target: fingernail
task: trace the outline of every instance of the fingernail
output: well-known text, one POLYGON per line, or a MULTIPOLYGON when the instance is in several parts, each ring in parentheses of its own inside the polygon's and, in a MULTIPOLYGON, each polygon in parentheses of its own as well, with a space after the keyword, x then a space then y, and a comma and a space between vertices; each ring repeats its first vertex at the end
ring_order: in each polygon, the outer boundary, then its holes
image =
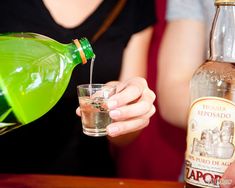
POLYGON ((116 118, 120 116, 121 114, 119 110, 113 110, 109 112, 110 117, 112 118, 116 118))
POLYGON ((115 135, 119 132, 119 128, 117 126, 113 126, 111 127, 107 127, 107 131, 109 135, 115 135))
POLYGON ((117 105, 117 101, 108 101, 107 104, 108 108, 111 109, 116 107, 117 105))

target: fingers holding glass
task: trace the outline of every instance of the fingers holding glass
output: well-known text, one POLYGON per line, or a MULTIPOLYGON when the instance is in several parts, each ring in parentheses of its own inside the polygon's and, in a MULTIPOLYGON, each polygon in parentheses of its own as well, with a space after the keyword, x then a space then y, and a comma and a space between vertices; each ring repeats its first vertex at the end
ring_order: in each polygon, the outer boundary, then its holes
POLYGON ((80 108, 77 109, 76 112, 79 115, 81 115, 81 117, 83 129, 84 134, 91 136, 103 136, 107 135, 106 128, 108 124, 112 123, 112 120, 109 115, 109 110, 107 106, 107 102, 108 98, 114 94, 115 94, 116 88, 115 86, 100 84, 86 84, 78 86, 78 92, 80 108))

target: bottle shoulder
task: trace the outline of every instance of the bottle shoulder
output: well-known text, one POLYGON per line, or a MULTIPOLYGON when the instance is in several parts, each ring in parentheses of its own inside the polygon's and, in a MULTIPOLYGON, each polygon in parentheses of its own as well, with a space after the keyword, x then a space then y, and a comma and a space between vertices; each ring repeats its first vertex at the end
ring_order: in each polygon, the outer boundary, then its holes
POLYGON ((190 82, 190 86, 194 93, 200 93, 200 96, 209 96, 207 95, 215 96, 219 95, 218 93, 225 91, 234 91, 235 89, 235 64, 230 62, 207 61, 206 61, 196 70, 190 82))
POLYGON ((200 71, 211 70, 216 70, 218 72, 233 71, 235 71, 235 62, 226 62, 216 61, 208 60, 206 61, 202 64, 201 65, 197 70, 196 72, 200 71))
POLYGON ((223 81, 229 81, 235 82, 235 62, 225 62, 211 61, 207 60, 209 61, 205 61, 195 72, 192 78, 197 77, 200 75, 203 75, 208 78, 212 78, 223 81))

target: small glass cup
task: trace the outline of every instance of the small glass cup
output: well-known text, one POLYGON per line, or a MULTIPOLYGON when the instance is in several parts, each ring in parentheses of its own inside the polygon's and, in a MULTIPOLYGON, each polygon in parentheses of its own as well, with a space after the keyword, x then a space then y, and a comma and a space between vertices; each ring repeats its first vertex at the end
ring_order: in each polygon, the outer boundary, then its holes
POLYGON ((106 128, 108 124, 112 123, 112 120, 109 115, 109 111, 107 107, 107 101, 110 97, 116 93, 116 86, 109 85, 105 84, 85 84, 81 85, 78 85, 77 88, 78 96, 80 107, 81 113, 81 117, 83 129, 83 133, 89 136, 95 136, 95 137, 107 135, 106 128))

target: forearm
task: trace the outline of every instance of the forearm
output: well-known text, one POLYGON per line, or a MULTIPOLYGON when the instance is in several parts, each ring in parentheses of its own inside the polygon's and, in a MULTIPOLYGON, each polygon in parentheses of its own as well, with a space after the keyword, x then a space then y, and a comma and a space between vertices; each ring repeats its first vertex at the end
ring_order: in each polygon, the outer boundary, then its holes
POLYGON ((186 21, 173 21, 169 23, 166 29, 162 42, 159 54, 158 65, 157 92, 158 101, 160 113, 165 120, 179 127, 185 128, 187 123, 187 116, 190 103, 190 93, 189 89, 190 85, 190 80, 194 72, 200 65, 204 61, 205 57, 205 30, 203 22, 193 21, 188 20, 186 21))
POLYGON ((182 84, 182 83, 177 84, 177 83, 172 85, 168 84, 169 87, 162 87, 161 92, 156 92, 159 94, 157 95, 159 111, 162 117, 170 123, 177 126, 182 128, 186 128, 187 122, 187 116, 189 108, 190 103, 189 88, 189 84, 187 83, 182 84))
POLYGON ((153 27, 148 27, 142 31, 133 35, 125 50, 123 58, 122 68, 120 76, 120 81, 124 81, 133 77, 139 76, 145 78, 146 78, 147 67, 148 57, 149 48, 153 30, 153 27))

